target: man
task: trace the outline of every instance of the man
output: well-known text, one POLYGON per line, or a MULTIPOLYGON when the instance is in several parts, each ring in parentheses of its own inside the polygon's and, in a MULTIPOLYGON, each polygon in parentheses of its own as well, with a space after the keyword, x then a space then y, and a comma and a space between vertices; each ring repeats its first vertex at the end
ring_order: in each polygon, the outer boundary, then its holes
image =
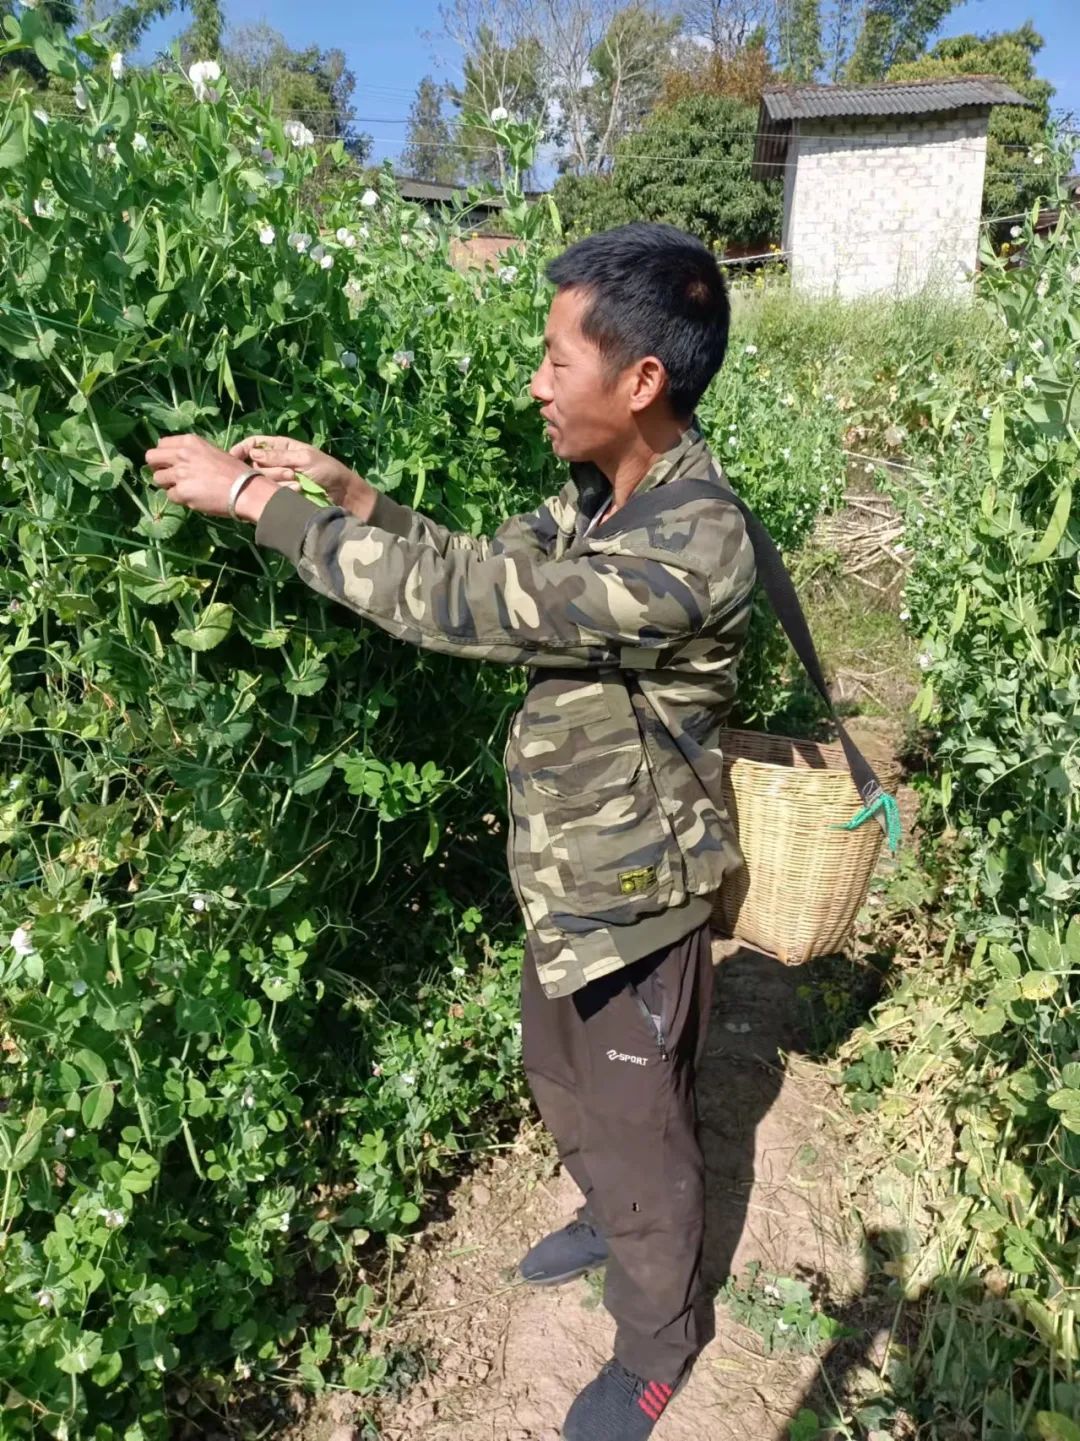
POLYGON ((570 1441, 644 1441, 713 1333, 712 1307, 701 1280, 704 1168, 697 1137, 694 1080, 708 1022, 712 977, 708 924, 713 895, 739 854, 722 800, 719 727, 733 700, 755 578, 754 555, 743 522, 693 422, 694 409, 725 355, 730 312, 721 273, 706 247, 671 226, 635 224, 587 237, 550 264, 556 288, 532 389, 556 455, 570 463, 571 478, 559 495, 485 539, 454 533, 381 494, 332 458, 285 438, 253 437, 227 455, 195 437, 167 437, 146 459, 172 500, 217 515, 246 464, 263 472, 243 484, 235 513, 257 526, 256 541, 290 557, 306 583, 407 642, 462 657, 529 666, 531 682, 507 743, 510 871, 528 933, 522 995, 524 1063, 539 1109, 585 1199, 576 1221, 537 1244, 520 1266, 527 1282, 556 1286, 606 1262, 605 1303, 618 1324, 613 1359, 573 1402, 562 1433, 570 1441), (298 469, 312 475, 336 504, 322 509, 291 487, 298 469))

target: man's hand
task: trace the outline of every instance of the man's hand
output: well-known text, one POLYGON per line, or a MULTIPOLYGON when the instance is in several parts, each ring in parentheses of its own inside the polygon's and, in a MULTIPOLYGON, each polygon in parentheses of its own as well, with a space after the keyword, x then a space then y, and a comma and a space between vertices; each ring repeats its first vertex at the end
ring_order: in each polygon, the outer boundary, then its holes
MULTIPOLYGON (((247 469, 254 468, 254 462, 249 463, 195 435, 164 436, 157 446, 146 452, 145 464, 154 471, 154 483, 166 491, 169 500, 208 515, 228 516, 228 497, 233 481, 247 469)), ((259 482, 251 481, 247 490, 259 482)))
POLYGON ((336 459, 308 444, 283 436, 255 435, 242 440, 231 448, 231 455, 260 470, 271 480, 294 489, 300 488, 296 472, 302 472, 324 490, 332 502, 367 522, 374 508, 377 492, 363 478, 336 459))

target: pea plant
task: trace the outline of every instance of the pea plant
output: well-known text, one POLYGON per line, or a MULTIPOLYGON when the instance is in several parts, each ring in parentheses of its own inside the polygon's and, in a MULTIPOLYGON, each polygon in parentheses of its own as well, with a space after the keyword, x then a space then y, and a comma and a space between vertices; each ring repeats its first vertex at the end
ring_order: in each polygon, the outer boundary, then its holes
MULTIPOLYGON (((501 880, 501 732, 523 686, 520 675, 409 652, 303 588, 285 561, 258 551, 249 529, 179 510, 148 482, 140 458, 164 434, 193 430, 224 446, 251 432, 290 433, 333 451, 385 490, 460 530, 481 534, 561 485, 527 391, 549 302, 542 265, 560 236, 556 211, 526 204, 520 183, 536 138, 509 120, 491 121, 508 161, 507 214, 517 239, 497 266, 457 270, 449 260, 458 227, 400 202, 391 174, 357 175, 339 146, 319 152, 309 131, 234 91, 216 63, 132 70, 98 30, 70 39, 40 7, 4 17, 0 57, 35 55, 50 79, 35 91, 15 71, 0 107, 0 534, 8 562, 0 582, 0 1362, 4 1436, 163 1438, 180 1410, 196 1425, 247 1380, 372 1390, 386 1373, 375 1287, 355 1279, 375 1243, 416 1223, 430 1178, 453 1167, 468 1141, 519 1106, 514 986, 520 955, 514 909, 501 880)), ((746 475, 766 475, 764 432, 752 429, 746 475)))

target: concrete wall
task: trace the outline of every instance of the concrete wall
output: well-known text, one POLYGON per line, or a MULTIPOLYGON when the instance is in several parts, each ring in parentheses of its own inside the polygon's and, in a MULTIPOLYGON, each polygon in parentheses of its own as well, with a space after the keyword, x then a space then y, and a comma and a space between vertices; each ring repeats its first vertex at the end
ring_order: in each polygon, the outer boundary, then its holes
POLYGON ((988 110, 936 117, 893 117, 887 120, 849 119, 797 121, 788 150, 785 177, 784 243, 791 256, 792 284, 803 291, 852 297, 876 294, 908 294, 928 286, 953 294, 966 291, 976 264, 985 163, 988 110))

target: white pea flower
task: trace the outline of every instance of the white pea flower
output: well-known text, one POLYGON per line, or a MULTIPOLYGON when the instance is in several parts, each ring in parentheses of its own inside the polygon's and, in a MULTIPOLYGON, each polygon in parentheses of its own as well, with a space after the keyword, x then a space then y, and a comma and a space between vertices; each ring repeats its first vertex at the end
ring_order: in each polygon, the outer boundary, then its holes
POLYGON ((261 227, 259 231, 259 240, 264 245, 269 245, 273 244, 276 238, 276 233, 275 228, 268 224, 261 227))
MULTIPOLYGON (((1032 349, 1040 353, 1045 347, 1045 343, 1041 337, 1037 337, 1031 341, 1032 349)), ((1039 293, 1045 294, 1045 289, 1039 293)))
POLYGON ((363 207, 371 209, 379 204, 379 198, 378 193, 371 189, 367 189, 361 197, 360 203, 363 207))
POLYGON ((899 615, 899 619, 903 622, 906 622, 910 620, 910 611, 906 609, 902 609, 899 615))
POLYGON ((341 354, 340 359, 341 363, 344 368, 349 370, 356 369, 358 362, 358 358, 355 352, 348 350, 344 350, 341 354))
POLYGON ((71 988, 72 993, 76 998, 80 998, 87 993, 87 982, 81 978, 74 981, 71 988))
POLYGON ((339 227, 335 233, 335 237, 339 244, 346 248, 351 248, 355 246, 356 242, 356 236, 346 227, 339 227))
POLYGON ((188 77, 193 87, 197 101, 216 103, 219 98, 219 91, 211 87, 213 83, 221 78, 221 68, 215 60, 198 61, 189 68, 188 77))
POLYGON ((44 1310, 52 1309, 54 1303, 54 1297, 52 1292, 46 1289, 42 1289, 37 1292, 34 1299, 40 1308, 44 1310))
POLYGON ((119 1209, 107 1208, 99 1208, 98 1213, 104 1220, 106 1226, 110 1229, 117 1229, 123 1226, 125 1221, 125 1216, 123 1211, 119 1209))
POLYGON ((205 897, 197 895, 192 898, 191 903, 192 909, 198 912, 204 912, 207 908, 207 903, 205 897))
POLYGON ((1033 376, 1029 374, 1025 374, 1022 383, 1024 389, 1034 389, 1036 386, 1033 376))
POLYGON ((403 1084, 407 1086, 411 1086, 415 1084, 415 1075, 412 1073, 403 1073, 400 1078, 403 1084))
POLYGON ((466 972, 466 968, 461 965, 454 965, 452 968, 452 974, 456 976, 464 976, 466 972))
POLYGON ((164 1303, 158 1301, 154 1303, 154 1310, 156 1315, 163 1316, 167 1309, 164 1303))
POLYGON ((993 409, 991 406, 987 405, 982 408, 981 415, 984 420, 988 420, 992 417, 993 409))
POLYGON ((124 55, 120 52, 116 52, 111 56, 110 63, 110 70, 114 80, 118 81, 122 78, 124 71, 124 55))
POLYGON ((320 262, 326 254, 325 246, 317 243, 310 251, 310 258, 316 262, 320 262))
MULTIPOLYGON (((471 356, 467 354, 458 359, 456 363, 457 367, 463 374, 468 372, 471 362, 471 356)), ((454 974, 463 973, 463 968, 454 967, 454 974)))
POLYGON ((105 150, 109 157, 114 159, 118 159, 119 155, 117 143, 115 141, 111 141, 106 144, 105 150))
POLYGON ((251 1373, 251 1366, 237 1357, 235 1363, 234 1369, 236 1374, 240 1379, 245 1380, 250 1379, 251 1373))
POLYGON ((287 1232, 289 1228, 291 1220, 291 1216, 289 1212, 285 1212, 280 1219, 279 1226, 279 1230, 283 1233, 287 1232))
POLYGON ((140 132, 136 132, 133 137, 132 143, 134 151, 138 153, 146 152, 149 148, 149 143, 146 137, 140 132))
POLYGON ((758 352, 758 347, 753 343, 745 345, 744 353, 749 356, 755 356, 758 352))
POLYGON ((918 657, 918 663, 921 669, 928 670, 933 666, 933 657, 931 653, 927 651, 922 651, 918 657))
POLYGON ((309 147, 314 144, 314 134, 304 125, 300 121, 290 120, 283 127, 285 137, 290 141, 294 148, 300 149, 309 147))
POLYGON ((490 114, 490 121, 497 124, 506 121, 509 117, 509 112, 504 106, 498 106, 493 109, 490 114))
POLYGON ((411 236, 406 232, 401 232, 400 237, 400 242, 403 248, 409 248, 412 242, 411 236))
POLYGON ((156 1369, 163 1373, 166 1371, 166 1365, 165 1358, 160 1354, 156 1354, 154 1358, 154 1362, 156 1369))
POLYGON ((332 269, 335 263, 333 255, 325 254, 320 258, 319 265, 324 270, 332 269))
POLYGON ((311 243, 311 236, 303 232, 291 232, 288 238, 288 243, 290 247, 295 249, 298 253, 302 254, 307 251, 311 243))
POLYGON ((781 452, 782 456, 786 460, 790 460, 792 453, 790 447, 784 447, 781 452))
POLYGON ((74 97, 77 108, 81 111, 85 111, 88 107, 89 100, 87 91, 82 81, 77 81, 74 87, 74 97))
POLYGON ((46 199, 40 197, 36 197, 33 203, 33 210, 35 215, 40 218, 52 218, 54 213, 50 202, 46 199))
POLYGON ((1037 166, 1041 166, 1044 162, 1044 157, 1040 154, 1035 156, 1033 160, 1033 164, 1037 166))
POLYGON ((781 404, 788 408, 794 407, 795 403, 795 398, 793 394, 789 393, 781 398, 781 404))
POLYGON ((372 1073, 374 1077, 381 1077, 384 1072, 380 1064, 374 1064, 372 1067, 372 1073))
POLYGON ((71 1126, 64 1128, 64 1137, 70 1140, 76 1136, 76 1127, 71 1126))
POLYGON ((505 284, 511 284, 516 280, 518 273, 518 267, 511 265, 500 267, 498 274, 501 281, 505 284))
POLYGON ((357 234, 361 239, 365 239, 369 238, 370 230, 366 224, 360 224, 357 229, 357 234))
POLYGON ((254 1108, 255 1104, 255 1097, 252 1089, 249 1085, 244 1091, 241 1097, 241 1107, 249 1110, 254 1108))
POLYGON ((411 350, 399 350, 394 352, 393 356, 393 360, 400 366, 407 369, 413 364, 414 354, 411 350))
POLYGON ((25 957, 34 954, 35 950, 30 934, 25 927, 19 926, 11 935, 9 944, 17 955, 25 957))
POLYGON ((34 109, 32 113, 34 118, 39 121, 42 125, 48 125, 50 122, 50 116, 44 109, 34 109))
POLYGON ((1021 226, 1015 225, 1010 228, 1010 235, 1012 239, 1018 239, 1022 234, 1021 226))
POLYGON ((827 393, 822 397, 826 403, 830 403, 834 402, 835 398, 834 393, 827 393))

